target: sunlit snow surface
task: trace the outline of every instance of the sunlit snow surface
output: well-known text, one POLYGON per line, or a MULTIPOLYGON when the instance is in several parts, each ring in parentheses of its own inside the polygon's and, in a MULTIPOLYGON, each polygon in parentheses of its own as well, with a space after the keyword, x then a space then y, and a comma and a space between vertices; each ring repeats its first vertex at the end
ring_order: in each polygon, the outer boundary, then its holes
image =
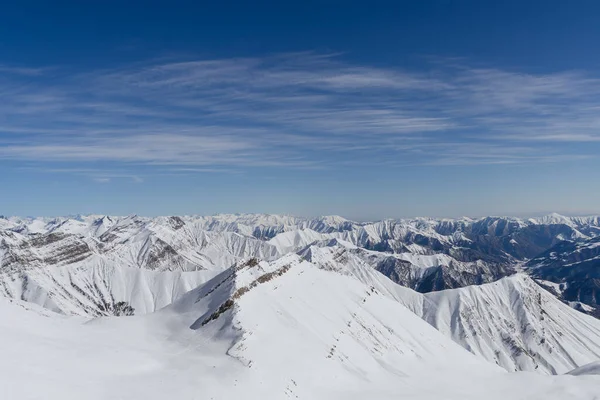
POLYGON ((440 267, 461 286, 483 273, 486 281, 494 280, 494 259, 470 260, 472 240, 464 234, 466 230, 479 237, 505 238, 499 256, 512 260, 529 248, 521 229, 537 232, 540 224, 551 240, 575 239, 593 243, 600 226, 599 217, 571 218, 554 215, 535 220, 496 218, 446 220, 422 219, 357 223, 333 216, 309 219, 272 215, 223 215, 211 217, 136 217, 81 216, 64 218, 0 219, 0 399, 439 399, 600 399, 600 321, 570 308, 525 275, 518 274, 486 284, 422 294, 393 282, 377 270, 387 266, 394 279, 412 288, 440 267), (135 309, 135 316, 108 317, 120 301, 135 309), (450 254, 434 251, 440 245, 450 254))
POLYGON ((408 289, 400 288, 394 293, 390 282, 366 284, 368 272, 357 269, 342 273, 324 270, 291 254, 271 263, 240 263, 184 295, 174 303, 154 313, 129 317, 107 317, 90 320, 79 317, 66 317, 18 300, 0 299, 0 381, 5 399, 287 399, 399 399, 592 399, 600 394, 600 376, 590 374, 547 376, 528 372, 510 373, 470 353, 431 326, 393 298, 407 292, 407 303, 418 301, 408 289), (362 283, 356 276, 364 274, 362 283))

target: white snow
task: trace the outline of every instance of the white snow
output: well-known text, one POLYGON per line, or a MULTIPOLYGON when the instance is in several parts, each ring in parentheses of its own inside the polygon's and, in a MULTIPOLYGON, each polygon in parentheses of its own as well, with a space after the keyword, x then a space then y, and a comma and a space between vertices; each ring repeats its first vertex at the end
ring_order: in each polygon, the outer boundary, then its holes
POLYGON ((425 294, 421 314, 423 318, 439 330, 473 353, 498 364, 510 371, 526 370, 557 374, 564 373, 578 366, 600 359, 600 320, 574 310, 540 287, 530 278, 521 273, 489 284, 435 292, 425 294))
MULTIPOLYGON (((93 215, 55 218, 0 218, 0 299, 0 383, 2 398, 45 399, 289 399, 513 399, 590 399, 600 395, 597 361, 600 357, 600 320, 581 314, 556 299, 522 274, 489 284, 424 294, 397 285, 373 268, 376 261, 388 258, 401 261, 408 278, 421 278, 429 269, 450 265, 458 271, 469 272, 478 261, 461 263, 447 254, 431 254, 430 248, 413 243, 404 247, 403 238, 417 235, 455 246, 468 240, 461 228, 481 221, 485 232, 505 227, 501 218, 442 220, 426 218, 359 223, 335 216, 308 219, 289 216, 244 214, 232 215, 143 218, 138 216, 118 217, 93 215), (123 301, 135 309, 135 317, 110 317, 111 307, 123 301), (386 253, 364 249, 375 242, 388 245, 397 253, 386 253)), ((564 223, 576 229, 586 224, 600 226, 598 217, 576 218, 553 216, 536 220, 507 219, 512 224, 564 223)))
POLYGON ((568 372, 569 375, 573 375, 577 376, 584 375, 600 375, 600 361, 596 361, 590 363, 574 369, 568 372))
POLYGON ((346 399, 504 399, 508 398, 547 399, 591 399, 599 392, 600 376, 546 376, 528 373, 511 374, 472 355, 416 316, 398 302, 351 277, 321 269, 290 255, 276 262, 237 266, 224 272, 161 311, 137 317, 106 317, 88 321, 75 317, 66 318, 18 301, 0 299, 0 374, 4 398, 41 399, 204 399, 346 399), (234 299, 234 305, 207 323, 202 323, 228 299, 234 299), (254 282, 270 273, 274 276, 252 286, 254 282), (246 286, 249 290, 235 297, 246 286))
POLYGON ((148 313, 169 305, 185 293, 210 279, 216 274, 212 271, 155 271, 130 267, 118 266, 113 263, 102 262, 75 267, 70 266, 47 269, 39 268, 5 277, 0 283, 0 289, 10 298, 22 299, 60 313, 69 315, 94 316, 106 314, 103 309, 105 304, 113 304, 124 301, 134 308, 136 314, 148 313))

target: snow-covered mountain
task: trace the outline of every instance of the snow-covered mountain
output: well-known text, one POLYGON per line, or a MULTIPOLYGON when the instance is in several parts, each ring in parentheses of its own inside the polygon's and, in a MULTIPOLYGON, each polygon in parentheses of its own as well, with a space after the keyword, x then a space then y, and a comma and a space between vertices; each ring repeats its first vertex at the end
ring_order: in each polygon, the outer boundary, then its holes
MULTIPOLYGON (((323 345, 329 350, 322 356, 335 364, 314 369, 339 376, 334 392, 350 387, 356 394, 377 383, 383 399, 398 392, 388 382, 419 370, 451 368, 430 355, 447 353, 469 366, 476 358, 509 371, 534 371, 544 374, 561 374, 600 359, 600 321, 577 311, 560 301, 573 300, 594 304, 597 281, 593 279, 599 218, 569 218, 557 215, 527 220, 513 218, 388 220, 362 224, 338 217, 305 218, 271 215, 221 215, 209 217, 78 216, 61 218, 0 218, 0 294, 59 322, 54 322, 80 333, 76 320, 106 316, 135 316, 127 319, 95 319, 91 324, 120 326, 113 334, 130 326, 141 335, 153 329, 152 342, 167 339, 179 345, 201 349, 217 359, 233 357, 244 367, 259 372, 250 379, 240 371, 239 380, 268 380, 291 340, 307 354, 280 380, 287 383, 266 390, 282 391, 293 397, 332 389, 327 381, 317 388, 318 375, 306 374, 304 389, 291 388, 289 376, 301 377, 309 364, 319 365, 323 345), (277 356, 264 355, 266 343, 273 343, 277 356), (594 294, 579 290, 574 298, 567 294, 587 284, 594 294), (416 361, 405 364, 407 354, 417 354, 416 361), (353 382, 362 374, 366 386, 353 382), (554 295, 539 286, 558 290, 554 295), (52 311, 72 318, 57 317, 52 311)), ((577 303, 589 313, 593 308, 577 303)))
MULTIPOLYGON (((584 305, 595 307, 600 307, 600 236, 582 241, 565 241, 556 245, 534 258, 524 265, 524 269, 550 290, 555 292, 574 306, 595 313, 584 305)), ((594 312, 600 316, 600 312, 594 312)))
POLYGON ((356 257, 352 248, 346 250, 338 246, 311 246, 301 255, 320 268, 352 276, 383 294, 401 303, 464 348, 481 357, 510 371, 534 371, 550 374, 563 373, 600 358, 600 320, 580 313, 562 302, 526 275, 519 274, 504 278, 492 283, 421 294, 396 284, 376 271, 361 257, 356 257))
MULTIPOLYGON (((119 303, 126 302, 139 313, 153 311, 175 299, 180 292, 208 279, 239 260, 252 257, 264 260, 274 260, 286 254, 298 252, 310 259, 311 247, 336 247, 348 257, 361 259, 399 284, 424 292, 491 282, 512 274, 531 257, 541 262, 549 248, 568 240, 576 244, 594 240, 600 229, 600 217, 566 217, 555 214, 537 219, 523 219, 499 217, 448 219, 423 218, 360 223, 335 216, 314 218, 253 214, 248 215, 189 216, 148 218, 136 216, 121 217, 92 215, 52 218, 0 218, 0 292, 8 297, 31 301, 68 314, 89 315, 111 315, 119 303), (173 287, 172 295, 153 295, 142 287, 163 286, 173 287), (172 277, 178 277, 184 283, 175 283, 172 277)), ((597 305, 594 293, 565 297, 597 305)), ((571 285, 572 290, 582 284, 568 279, 581 279, 568 274, 559 281, 571 285)), ((537 272, 537 278, 558 281, 537 272)), ((592 292, 600 286, 592 281, 592 292)), ((539 271, 533 266, 526 271, 539 271)))
POLYGON ((519 274, 492 283, 424 294, 422 310, 420 314, 424 320, 470 351, 511 371, 534 370, 551 374, 565 373, 572 369, 596 360, 600 359, 600 320, 576 311, 561 302, 525 275, 519 274))
POLYGON ((593 363, 568 375, 548 376, 523 372, 510 373, 468 352, 412 312, 393 296, 408 293, 419 299, 423 295, 397 285, 372 269, 357 266, 338 271, 326 271, 292 253, 271 262, 248 260, 239 262, 157 312, 124 318, 106 317, 88 321, 79 317, 65 317, 19 300, 0 299, 0 378, 5 398, 56 399, 142 398, 147 400, 170 398, 234 399, 245 398, 280 399, 398 399, 497 399, 516 398, 539 399, 591 399, 598 395, 600 377, 593 374, 593 363))
POLYGON ((75 266, 37 268, 17 273, 3 275, 0 284, 0 293, 9 298, 19 299, 34 303, 53 311, 68 315, 90 316, 145 314, 167 306, 187 292, 214 276, 216 272, 203 270, 197 271, 159 271, 120 265, 99 259, 96 263, 88 262, 75 266))
POLYGON ((514 273, 513 265, 492 265, 480 260, 469 262, 458 261, 451 256, 443 253, 425 254, 418 252, 388 253, 364 249, 343 240, 332 239, 323 241, 315 241, 297 252, 309 260, 328 252, 341 260, 348 260, 352 259, 361 260, 397 283, 421 292, 440 290, 450 287, 461 287, 473 284, 480 284, 493 281, 514 273))

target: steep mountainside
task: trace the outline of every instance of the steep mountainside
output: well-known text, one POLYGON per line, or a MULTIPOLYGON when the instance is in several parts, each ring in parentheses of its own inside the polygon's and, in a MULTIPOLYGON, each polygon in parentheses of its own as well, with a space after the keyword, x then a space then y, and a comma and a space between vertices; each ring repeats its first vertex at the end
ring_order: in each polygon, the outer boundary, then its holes
MULTIPOLYGON (((156 271, 208 271, 197 275, 207 279, 242 259, 253 257, 263 260, 274 260, 286 254, 298 252, 310 259, 310 246, 334 247, 348 257, 357 257, 398 283, 422 292, 427 292, 491 282, 514 273, 533 256, 541 264, 548 249, 568 240, 576 245, 590 241, 600 232, 600 219, 596 217, 566 217, 554 214, 540 219, 523 219, 500 217, 449 219, 435 219, 423 218, 359 223, 335 216, 311 218, 271 215, 234 215, 165 217, 149 218, 136 216, 120 217, 94 215, 53 218, 0 218, 0 292, 9 297, 44 302, 42 293, 58 298, 47 303, 64 312, 95 315, 105 313, 103 303, 139 301, 137 312, 154 310, 146 300, 112 291, 106 282, 117 282, 129 276, 128 267, 156 271), (112 293, 103 298, 96 294, 86 294, 91 300, 72 299, 63 301, 79 284, 62 279, 76 271, 95 271, 99 268, 116 276, 93 281, 110 289, 92 289, 96 293, 112 293), (87 304, 75 312, 69 302, 87 304)), ((580 273, 557 273, 553 275, 532 272, 538 278, 570 285, 570 291, 565 296, 566 300, 576 299, 591 305, 596 305, 595 287, 587 287, 580 273)), ((530 262, 526 271, 538 271, 530 262)))
MULTIPOLYGON (((525 373, 509 374, 469 353, 419 318, 387 293, 358 281, 351 270, 344 274, 320 269, 293 254, 270 263, 250 260, 238 263, 158 312, 125 318, 101 318, 84 323, 80 318, 65 318, 20 302, 0 299, 0 353, 0 370, 4 395, 9 398, 79 399, 133 398, 274 399, 396 399, 401 397, 426 400, 443 398, 452 400, 524 398, 555 399, 592 399, 600 383, 598 376, 547 376, 525 373)), ((410 290, 387 281, 401 292, 410 290)), ((364 273, 377 273, 367 267, 364 273)))
POLYGON ((216 275, 214 271, 155 271, 138 268, 120 266, 100 260, 98 263, 85 263, 81 265, 47 268, 37 268, 14 274, 4 274, 0 283, 0 293, 8 298, 24 300, 63 314, 93 317, 107 315, 128 315, 149 313, 168 305, 190 290, 216 275))
POLYGON ((0 232, 0 259, 2 271, 13 269, 20 270, 42 266, 56 266, 69 265, 93 258, 111 261, 119 265, 156 270, 198 270, 203 269, 222 270, 224 265, 230 265, 238 259, 245 257, 259 257, 268 260, 279 255, 277 249, 261 240, 233 232, 214 232, 203 230, 194 218, 186 222, 178 217, 170 217, 151 219, 132 216, 123 218, 111 217, 88 217, 82 220, 53 220, 49 222, 37 219, 24 223, 20 220, 11 227, 0 232))
POLYGON ((399 284, 421 292, 440 290, 450 287, 458 287, 495 281, 514 272, 512 266, 498 265, 491 265, 482 261, 464 262, 459 261, 446 254, 424 254, 408 252, 402 253, 387 253, 374 251, 361 248, 343 240, 331 239, 332 240, 314 242, 297 252, 310 261, 327 253, 344 263, 354 259, 362 261, 399 284))
POLYGON ((578 312, 561 302, 525 275, 520 274, 492 283, 424 294, 423 308, 420 315, 433 326, 470 351, 511 371, 528 370, 555 374, 565 373, 572 369, 593 361, 600 359, 600 320, 578 312))
POLYGON ((554 246, 525 264, 524 269, 535 278, 543 280, 546 284, 550 282, 557 285, 549 285, 551 290, 556 290, 563 299, 570 302, 581 302, 594 307, 600 307, 600 236, 580 242, 565 241, 554 246))
POLYGON ((354 257, 352 252, 342 251, 333 247, 312 247, 302 255, 320 268, 352 276, 383 294, 403 304, 441 332, 471 352, 510 371, 535 371, 548 374, 563 373, 600 358, 600 321, 577 311, 560 301, 525 275, 519 274, 491 283, 481 285, 421 294, 400 286, 375 271, 361 257, 354 257))

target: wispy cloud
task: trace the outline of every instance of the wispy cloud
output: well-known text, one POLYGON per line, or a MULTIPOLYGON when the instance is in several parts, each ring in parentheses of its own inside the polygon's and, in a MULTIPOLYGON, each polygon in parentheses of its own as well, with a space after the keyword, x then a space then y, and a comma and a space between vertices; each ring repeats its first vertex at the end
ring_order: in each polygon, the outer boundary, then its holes
POLYGON ((41 75, 49 70, 49 68, 37 68, 21 67, 9 66, 0 64, 0 74, 11 75, 36 76, 41 75))
MULTIPOLYGON (((600 134, 600 78, 581 72, 538 74, 469 66, 455 61, 433 63, 421 71, 349 64, 334 54, 294 53, 261 58, 250 58, 161 62, 74 74, 64 70, 0 67, 0 158, 21 161, 116 163, 123 168, 134 165, 149 165, 166 169, 217 171, 253 167, 325 168, 338 165, 384 163, 411 165, 458 165, 544 162, 581 159, 597 153, 600 134), (585 147, 562 146, 558 143, 587 143, 585 147)), ((93 179, 108 180, 116 177, 98 175, 93 179)))
POLYGON ((94 181, 100 183, 108 183, 112 180, 110 178, 106 177, 96 177, 98 178, 93 178, 94 181))
POLYGON ((36 166, 19 167, 22 170, 34 171, 39 173, 58 174, 67 174, 81 176, 98 183, 108 183, 120 179, 130 181, 136 183, 140 183, 144 182, 144 178, 141 175, 133 174, 117 169, 105 169, 83 168, 65 167, 67 168, 52 168, 36 166))

